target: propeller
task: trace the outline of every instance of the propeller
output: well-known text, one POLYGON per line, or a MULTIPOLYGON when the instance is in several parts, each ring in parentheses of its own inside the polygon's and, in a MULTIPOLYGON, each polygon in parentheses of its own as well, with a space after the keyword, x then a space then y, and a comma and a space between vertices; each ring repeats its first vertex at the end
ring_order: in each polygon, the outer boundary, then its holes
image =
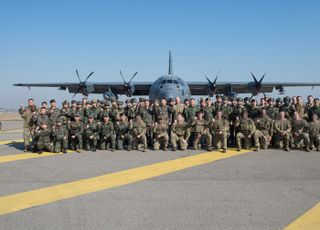
POLYGON ((72 98, 74 98, 77 94, 81 92, 81 93, 87 96, 89 95, 86 95, 88 93, 85 93, 86 87, 87 89, 87 85, 86 83, 88 79, 92 76, 94 72, 92 72, 86 77, 85 81, 81 81, 81 79, 79 75, 77 68, 76 70, 76 74, 78 78, 79 82, 79 85, 77 90, 73 96, 72 98))
POLYGON ((220 70, 219 70, 213 82, 204 74, 204 75, 208 82, 208 88, 210 91, 210 96, 213 96, 215 94, 216 90, 216 84, 218 77, 218 76, 220 72, 220 70))
POLYGON ((131 85, 131 83, 134 78, 138 73, 139 72, 135 72, 129 81, 127 82, 124 77, 121 70, 120 69, 120 74, 122 78, 124 85, 124 90, 127 97, 131 97, 134 92, 134 87, 135 86, 131 85))
POLYGON ((265 72, 259 81, 258 81, 254 74, 250 71, 251 74, 254 80, 254 85, 255 89, 256 93, 255 91, 256 94, 260 93, 262 86, 262 82, 266 74, 265 72))

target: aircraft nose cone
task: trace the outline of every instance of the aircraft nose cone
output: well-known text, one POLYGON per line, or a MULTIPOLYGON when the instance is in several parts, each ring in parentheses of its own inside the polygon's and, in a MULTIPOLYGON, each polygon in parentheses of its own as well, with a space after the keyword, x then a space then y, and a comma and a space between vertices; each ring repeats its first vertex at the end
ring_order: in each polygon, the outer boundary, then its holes
POLYGON ((176 92, 172 90, 167 90, 163 92, 162 92, 160 97, 162 98, 160 99, 165 99, 167 100, 171 98, 173 98, 173 99, 177 97, 177 92, 176 92))

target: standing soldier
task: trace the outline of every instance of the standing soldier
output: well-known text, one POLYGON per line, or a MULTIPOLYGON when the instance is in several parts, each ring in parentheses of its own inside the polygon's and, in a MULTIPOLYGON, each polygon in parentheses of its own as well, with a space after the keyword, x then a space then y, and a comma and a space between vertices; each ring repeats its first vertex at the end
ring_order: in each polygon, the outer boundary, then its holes
POLYGON ((82 148, 82 142, 83 124, 81 120, 80 122, 80 118, 79 114, 75 114, 74 119, 74 121, 69 122, 67 127, 69 132, 70 138, 70 148, 80 153, 80 149, 82 148))
POLYGON ((251 104, 248 109, 249 116, 251 119, 255 119, 258 118, 259 114, 260 110, 259 112, 259 107, 258 107, 256 99, 252 99, 251 102, 251 104))
POLYGON ((129 139, 129 124, 127 120, 127 118, 123 112, 121 115, 120 113, 120 121, 117 121, 115 125, 116 136, 117 148, 118 150, 122 150, 123 148, 124 143, 127 142, 127 150, 130 151, 131 151, 132 144, 129 139))
POLYGON ((114 123, 118 120, 118 115, 119 117, 117 102, 116 100, 112 100, 111 105, 110 114, 109 112, 110 117, 109 115, 111 121, 114 123))
POLYGON ((229 124, 228 120, 227 120, 222 117, 222 112, 217 110, 215 119, 213 119, 210 125, 211 132, 214 142, 214 148, 218 149, 222 149, 222 152, 226 153, 227 149, 227 141, 229 129, 229 124))
POLYGON ((50 152, 52 152, 53 148, 53 146, 51 142, 51 131, 47 124, 48 123, 42 122, 41 121, 39 129, 36 131, 34 135, 35 135, 37 141, 36 142, 36 146, 38 153, 38 154, 42 154, 44 150, 46 150, 50 152))
POLYGON ((39 114, 37 115, 36 113, 33 117, 35 125, 36 123, 36 128, 39 128, 41 123, 46 123, 48 127, 49 125, 50 127, 51 122, 50 124, 50 119, 47 114, 47 111, 45 107, 41 107, 40 110, 39 114))
POLYGON ((199 144, 202 138, 204 138, 204 140, 206 143, 206 145, 207 151, 211 151, 212 136, 211 135, 209 131, 208 124, 208 122, 203 119, 203 114, 202 112, 198 112, 197 115, 197 119, 192 123, 192 127, 194 136, 193 143, 193 149, 198 150, 199 148, 199 144))
POLYGON ((189 106, 184 109, 184 114, 185 120, 189 125, 195 120, 197 111, 198 111, 198 109, 196 105, 195 99, 193 98, 191 98, 189 102, 189 106))
POLYGON ((107 116, 109 117, 110 115, 110 110, 109 105, 110 107, 110 103, 109 101, 105 101, 103 105, 102 104, 102 108, 98 116, 98 120, 101 121, 103 121, 104 117, 107 116))
POLYGON ((179 148, 182 150, 186 150, 188 146, 188 140, 190 136, 190 131, 187 123, 186 123, 182 114, 178 114, 175 121, 174 122, 171 127, 171 135, 170 139, 173 147, 172 151, 176 151, 179 144, 179 148))
POLYGON ((309 110, 308 115, 308 119, 311 120, 313 119, 313 115, 316 114, 318 117, 319 119, 320 115, 320 102, 319 98, 315 98, 314 100, 314 104, 313 105, 309 110))
MULTIPOLYGON (((78 101, 77 104, 77 109, 76 113, 80 118, 80 122, 81 120, 82 124, 85 124, 87 121, 87 117, 85 115, 87 108, 83 105, 82 101, 78 101)), ((86 105, 87 107, 91 105, 88 102, 86 105)))
POLYGON ((239 97, 238 99, 237 97, 237 102, 233 105, 232 112, 229 117, 229 124, 230 128, 229 133, 230 137, 229 141, 231 145, 235 145, 236 128, 235 125, 236 121, 241 117, 243 112, 245 108, 244 106, 244 102, 243 98, 239 97))
POLYGON ((100 114, 101 110, 101 109, 97 104, 97 100, 93 99, 92 101, 91 99, 91 107, 86 109, 85 112, 86 119, 88 119, 90 116, 93 117, 93 120, 96 121, 98 120, 98 115, 100 114))
POLYGON ((244 109, 242 118, 236 120, 235 126, 238 127, 239 132, 236 134, 236 138, 237 150, 240 151, 241 149, 241 143, 242 139, 244 139, 245 145, 244 145, 246 149, 250 149, 251 141, 251 139, 256 129, 255 126, 254 121, 250 118, 247 116, 249 115, 247 110, 245 110, 244 109))
POLYGON ((61 120, 62 118, 62 126, 63 124, 66 128, 66 126, 68 122, 71 118, 69 115, 70 115, 70 112, 69 103, 66 99, 64 102, 63 100, 61 112, 60 115, 61 120))
POLYGON ((160 118, 159 123, 155 123, 153 127, 154 139, 154 150, 159 150, 162 145, 163 150, 166 151, 167 151, 168 141, 169 143, 169 137, 167 131, 168 131, 168 127, 167 123, 164 119, 160 118))
POLYGON ((88 120, 84 127, 84 134, 86 150, 90 150, 94 152, 96 151, 98 139, 99 139, 99 125, 94 121, 94 117, 91 115, 89 115, 88 120))
POLYGON ((292 110, 291 105, 290 101, 291 103, 291 98, 289 96, 285 96, 287 97, 284 97, 283 102, 284 102, 279 109, 280 110, 285 112, 285 117, 289 119, 292 118, 293 113, 291 112, 292 110))
POLYGON ((25 108, 21 107, 19 110, 20 115, 24 122, 23 123, 23 132, 24 148, 24 152, 26 152, 29 150, 30 144, 31 133, 33 132, 34 124, 33 116, 35 115, 36 111, 36 106, 34 105, 29 105, 29 106, 25 108))
POLYGON ((162 99, 161 102, 160 107, 159 105, 155 111, 155 118, 157 119, 154 119, 158 122, 159 122, 161 118, 162 119, 166 121, 167 123, 169 119, 169 111, 166 101, 166 99, 162 99))
POLYGON ((314 114, 312 118, 312 120, 309 125, 310 144, 310 149, 314 149, 314 146, 317 151, 320 151, 320 121, 318 119, 318 115, 316 114, 314 114))
POLYGON ((305 150, 308 152, 310 152, 309 146, 310 144, 309 134, 306 131, 308 127, 308 125, 307 121, 303 119, 298 111, 297 111, 295 112, 294 113, 294 118, 292 121, 292 129, 293 139, 295 147, 300 148, 301 148, 301 143, 303 140, 303 145, 305 146, 305 150))
POLYGON ((220 109, 222 112, 222 117, 227 120, 229 121, 230 116, 232 113, 232 107, 229 103, 228 97, 224 96, 226 97, 221 98, 223 99, 223 103, 220 109))
POLYGON ((147 99, 146 99, 139 109, 137 114, 139 114, 146 125, 146 133, 147 143, 149 147, 153 146, 153 133, 152 126, 154 122, 153 119, 153 111, 151 107, 150 106, 150 101, 147 99))
POLYGON ((286 119, 285 115, 285 111, 280 111, 279 113, 279 117, 278 119, 274 121, 274 127, 275 143, 276 147, 283 148, 284 146, 285 151, 289 151, 290 150, 289 145, 290 140, 291 126, 290 121, 286 119))
POLYGON ((114 151, 115 147, 115 141, 114 130, 114 126, 112 122, 110 121, 108 116, 104 116, 103 121, 100 128, 100 149, 103 150, 107 149, 108 144, 110 144, 111 151, 114 151))
POLYGON ((203 110, 204 114, 204 119, 209 122, 210 121, 212 120, 215 115, 215 108, 212 104, 212 101, 210 97, 206 98, 206 105, 203 110))
POLYGON ((143 147, 143 152, 146 152, 147 146, 146 137, 145 132, 146 134, 146 126, 142 119, 140 115, 136 115, 136 117, 135 119, 130 121, 129 130, 130 128, 130 143, 134 143, 133 144, 134 149, 138 149, 138 146, 140 142, 142 143, 143 147))
POLYGON ((56 125, 57 120, 60 116, 61 112, 59 108, 57 108, 56 103, 57 102, 53 99, 51 100, 50 101, 50 108, 46 111, 48 111, 50 120, 50 124, 54 125, 55 123, 56 125))
POLYGON ((68 143, 68 133, 67 129, 65 125, 63 125, 64 120, 61 117, 57 119, 56 124, 55 126, 52 126, 53 145, 53 151, 56 153, 58 153, 62 151, 63 153, 67 153, 68 143))
POLYGON ((176 97, 175 102, 175 104, 173 108, 173 118, 172 122, 174 122, 174 120, 176 120, 178 115, 181 114, 183 114, 184 110, 184 104, 182 103, 181 102, 179 97, 176 97))
POLYGON ((269 98, 267 102, 268 102, 268 104, 266 108, 266 112, 269 117, 273 120, 277 119, 279 114, 279 108, 274 105, 274 100, 273 98, 269 98))
POLYGON ((312 95, 309 95, 307 98, 307 104, 306 102, 304 110, 305 112, 305 117, 307 117, 308 121, 312 121, 312 118, 314 117, 310 116, 308 115, 310 115, 310 111, 311 109, 314 105, 314 100, 312 95))
POLYGON ((273 120, 267 115, 266 110, 267 109, 263 108, 260 113, 261 115, 260 117, 255 119, 256 130, 254 134, 254 141, 256 149, 257 150, 261 149, 260 148, 260 142, 262 143, 263 149, 267 149, 270 144, 272 138, 273 132, 273 120))

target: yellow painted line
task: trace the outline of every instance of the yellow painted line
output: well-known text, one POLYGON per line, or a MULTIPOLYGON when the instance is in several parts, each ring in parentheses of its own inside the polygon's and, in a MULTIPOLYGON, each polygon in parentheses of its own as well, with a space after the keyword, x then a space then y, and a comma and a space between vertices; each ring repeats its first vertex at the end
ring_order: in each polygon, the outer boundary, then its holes
MULTIPOLYGON (((41 153, 43 154, 31 153, 26 153, 16 154, 0 156, 0 164, 3 163, 15 161, 22 160, 24 160, 36 158, 47 157, 51 156, 60 155, 64 153, 59 153, 45 152, 41 153)), ((75 151, 68 150, 67 153, 74 152, 75 151)))
POLYGON ((319 203, 305 213, 285 228, 285 230, 319 230, 320 228, 320 203, 319 203))
POLYGON ((192 156, 162 162, 140 167, 94 177, 43 188, 15 194, 0 197, 0 215, 3 215, 46 204, 95 192, 112 188, 136 182, 171 173, 188 168, 205 164, 243 154, 250 151, 243 151, 239 152, 234 150, 230 150, 226 153, 214 152, 209 152, 192 156))
POLYGON ((12 144, 17 143, 23 143, 23 139, 19 139, 15 140, 10 140, 0 141, 0 145, 12 144))

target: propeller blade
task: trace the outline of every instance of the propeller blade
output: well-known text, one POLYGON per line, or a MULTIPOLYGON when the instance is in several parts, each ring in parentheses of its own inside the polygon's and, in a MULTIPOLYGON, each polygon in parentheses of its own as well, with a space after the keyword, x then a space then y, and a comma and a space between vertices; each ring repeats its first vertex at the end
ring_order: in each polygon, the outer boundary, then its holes
POLYGON ((124 83, 126 83, 125 79, 124 78, 121 70, 120 69, 120 74, 124 83))
POLYGON ((259 82, 261 83, 259 84, 261 84, 266 74, 265 72, 264 74, 261 78, 259 82))
POLYGON ((211 80, 207 77, 207 75, 203 73, 204 77, 206 78, 210 85, 212 85, 212 84, 211 80))
POLYGON ((90 73, 87 77, 84 82, 86 82, 94 72, 94 71, 90 73))
POLYGON ((81 88, 82 87, 79 87, 75 94, 74 94, 72 98, 73 98, 80 92, 81 88))
POLYGON ((79 80, 80 83, 81 81, 81 80, 79 76, 78 70, 76 68, 76 74, 79 80))
POLYGON ((256 78, 252 72, 250 71, 251 74, 256 84, 258 82, 256 78))
POLYGON ((129 82, 130 85, 131 82, 138 73, 139 72, 135 72, 135 73, 131 78, 129 82))

